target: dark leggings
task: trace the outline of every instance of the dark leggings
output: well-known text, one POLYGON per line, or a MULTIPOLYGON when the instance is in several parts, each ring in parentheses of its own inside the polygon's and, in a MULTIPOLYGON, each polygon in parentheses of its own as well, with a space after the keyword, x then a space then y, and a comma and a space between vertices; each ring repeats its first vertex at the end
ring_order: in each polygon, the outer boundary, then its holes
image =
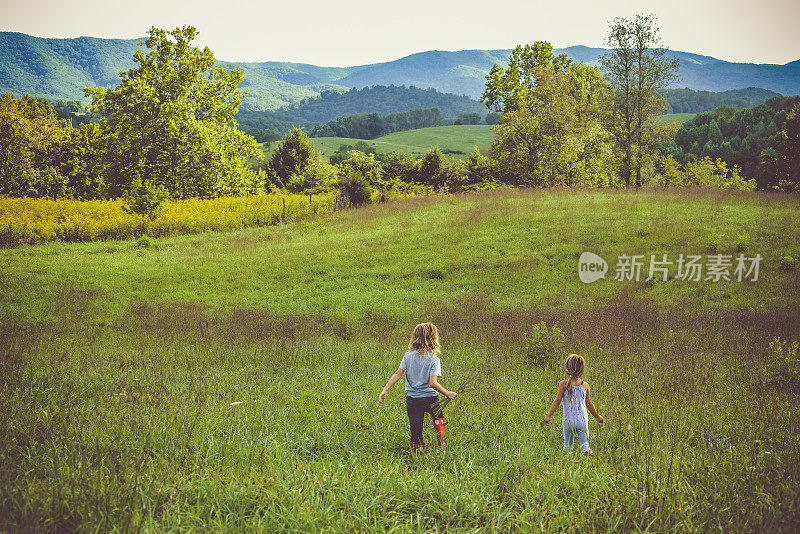
POLYGON ((426 412, 430 414, 433 419, 443 418, 443 412, 440 406, 438 396, 418 398, 407 397, 407 411, 409 420, 411 437, 411 443, 415 445, 423 445, 423 428, 424 416, 426 412))

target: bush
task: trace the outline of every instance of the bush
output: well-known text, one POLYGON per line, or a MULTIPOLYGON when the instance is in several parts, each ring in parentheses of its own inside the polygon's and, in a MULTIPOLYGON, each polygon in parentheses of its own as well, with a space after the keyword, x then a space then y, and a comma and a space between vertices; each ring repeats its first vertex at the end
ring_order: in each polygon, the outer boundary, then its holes
POLYGON ((747 232, 742 232, 738 234, 738 240, 736 248, 736 252, 744 252, 749 248, 750 236, 747 232))
POLYGON ((720 248, 723 235, 717 232, 710 232, 707 237, 706 247, 708 251, 713 254, 718 252, 720 248))
POLYGON ((557 367, 564 352, 564 336, 562 331, 558 328, 557 323, 552 325, 549 331, 546 322, 542 322, 534 326, 527 338, 526 345, 524 351, 524 364, 536 367, 557 367))
POLYGON ((46 167, 39 169, 35 168, 18 173, 8 173, 0 187, 0 194, 5 194, 13 197, 36 198, 53 198, 51 199, 70 197, 72 193, 68 186, 68 179, 60 174, 57 170, 51 167, 46 167))
POLYGON ((135 245, 139 255, 142 256, 145 254, 146 250, 151 247, 151 241, 149 237, 145 235, 140 236, 135 245))
POLYGON ((356 206, 371 203, 372 188, 365 177, 352 169, 346 176, 339 181, 339 189, 346 203, 350 205, 356 206))
POLYGON ((286 135, 269 160, 268 165, 275 175, 280 186, 284 186, 292 175, 299 175, 303 173, 308 165, 316 159, 316 152, 314 142, 308 137, 304 131, 299 128, 295 128, 286 135))
POLYGON ((162 187, 156 187, 150 182, 142 182, 141 178, 136 178, 132 183, 130 191, 125 193, 123 197, 123 209, 130 214, 136 214, 149 217, 153 221, 158 215, 162 202, 167 198, 168 194, 167 190, 162 187))
POLYGON ((780 270, 785 271, 790 271, 794 270, 797 262, 793 256, 786 254, 781 260, 780 266, 780 270))
POLYGON ((768 380, 769 384, 776 388, 789 390, 795 393, 800 393, 800 359, 798 356, 800 345, 797 340, 791 343, 782 341, 778 336, 769 344, 772 351, 772 356, 768 370, 768 380))
POLYGON ((305 190, 310 193, 317 193, 330 192, 335 189, 336 180, 338 176, 338 168, 325 162, 320 159, 312 162, 308 165, 303 174, 305 181, 305 190))
POLYGON ((347 153, 348 158, 341 162, 342 173, 346 175, 352 172, 358 174, 368 181, 369 187, 383 187, 385 184, 383 180, 383 171, 381 163, 375 159, 374 154, 366 154, 358 150, 352 150, 347 153))

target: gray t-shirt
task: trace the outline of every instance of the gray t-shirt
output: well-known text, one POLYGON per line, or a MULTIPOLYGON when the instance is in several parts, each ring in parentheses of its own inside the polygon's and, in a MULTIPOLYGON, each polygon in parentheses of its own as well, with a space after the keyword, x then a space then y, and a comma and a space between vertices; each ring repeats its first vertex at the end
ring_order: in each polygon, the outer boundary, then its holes
POLYGON ((414 398, 420 398, 436 396, 439 394, 429 384, 430 376, 441 376, 441 366, 439 357, 432 354, 421 354, 415 350, 405 353, 399 367, 404 371, 406 377, 405 388, 406 396, 414 398))

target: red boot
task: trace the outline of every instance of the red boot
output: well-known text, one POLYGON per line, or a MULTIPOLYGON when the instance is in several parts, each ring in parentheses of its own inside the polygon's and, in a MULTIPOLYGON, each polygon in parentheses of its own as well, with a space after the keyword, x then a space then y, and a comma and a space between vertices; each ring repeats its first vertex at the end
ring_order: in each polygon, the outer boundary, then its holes
POLYGON ((445 427, 447 423, 444 418, 434 418, 434 423, 440 445, 444 448, 446 447, 446 431, 445 427))

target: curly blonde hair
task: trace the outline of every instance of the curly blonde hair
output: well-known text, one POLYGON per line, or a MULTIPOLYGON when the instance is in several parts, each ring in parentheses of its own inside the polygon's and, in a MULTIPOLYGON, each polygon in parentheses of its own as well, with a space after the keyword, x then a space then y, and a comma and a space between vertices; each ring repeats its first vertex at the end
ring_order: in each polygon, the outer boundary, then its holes
POLYGON ((426 353, 439 354, 440 350, 439 335, 437 327, 431 323, 420 323, 414 329, 409 344, 409 350, 415 350, 421 353, 426 353))

